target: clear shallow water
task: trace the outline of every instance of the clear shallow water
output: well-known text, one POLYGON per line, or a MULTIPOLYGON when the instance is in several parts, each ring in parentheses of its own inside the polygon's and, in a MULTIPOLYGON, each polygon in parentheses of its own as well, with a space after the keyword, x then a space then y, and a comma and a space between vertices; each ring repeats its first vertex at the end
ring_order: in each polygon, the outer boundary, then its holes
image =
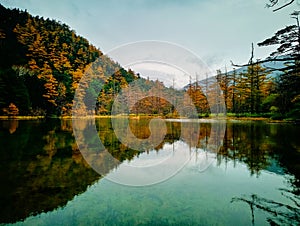
MULTIPOLYGON (((256 123, 228 123, 222 146, 217 154, 205 151, 207 137, 212 127, 210 123, 201 124, 199 142, 193 146, 181 139, 179 135, 180 125, 176 122, 169 122, 167 135, 163 144, 155 150, 139 154, 133 151, 124 149, 113 136, 109 120, 101 120, 96 123, 102 132, 100 136, 105 144, 113 148, 109 150, 117 159, 124 161, 121 165, 106 164, 108 174, 122 169, 123 164, 132 163, 139 164, 138 158, 150 161, 160 152, 165 159, 171 148, 185 150, 190 155, 190 161, 176 175, 161 183, 143 187, 135 187, 120 185, 100 176, 92 170, 82 157, 75 144, 70 121, 30 122, 20 121, 16 130, 12 134, 7 122, 3 123, 1 134, 1 176, 4 185, 1 189, 1 223, 23 225, 184 225, 267 225, 272 222, 299 225, 299 170, 300 142, 298 138, 300 127, 296 125, 291 125, 256 123), (208 158, 212 163, 203 171, 203 159, 208 158)), ((145 133, 147 123, 139 123, 135 129, 145 133)))

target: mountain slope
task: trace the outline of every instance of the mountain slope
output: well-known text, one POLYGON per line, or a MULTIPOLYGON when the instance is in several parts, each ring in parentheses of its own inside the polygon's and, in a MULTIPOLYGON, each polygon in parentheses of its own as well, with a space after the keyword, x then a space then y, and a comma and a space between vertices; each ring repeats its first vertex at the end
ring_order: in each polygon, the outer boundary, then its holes
MULTIPOLYGON (((91 44, 84 38, 78 35, 65 24, 52 20, 36 16, 35 18, 28 13, 17 9, 7 9, 0 4, 0 110, 0 114, 10 114, 10 103, 19 108, 19 114, 25 115, 32 114, 42 114, 53 115, 70 114, 74 93, 80 80, 91 63, 98 59, 97 69, 97 73, 102 72, 102 78, 98 81, 99 85, 105 83, 110 76, 120 69, 120 66, 109 58, 103 55, 101 51, 91 44)), ((133 79, 138 78, 132 71, 128 72, 122 69, 121 75, 127 83, 133 79)))

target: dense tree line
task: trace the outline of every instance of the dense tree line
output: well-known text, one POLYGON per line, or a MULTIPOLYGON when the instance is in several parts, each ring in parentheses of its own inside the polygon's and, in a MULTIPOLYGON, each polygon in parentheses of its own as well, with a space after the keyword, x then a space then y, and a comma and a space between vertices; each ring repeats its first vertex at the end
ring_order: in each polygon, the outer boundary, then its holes
MULTIPOLYGON (((216 79, 222 91, 221 96, 225 103, 227 113, 232 113, 235 115, 241 115, 270 116, 276 119, 288 118, 291 119, 300 119, 300 40, 299 11, 295 11, 290 15, 297 21, 296 25, 290 25, 278 31, 270 38, 258 43, 258 47, 275 45, 277 48, 267 59, 254 61, 254 47, 252 43, 252 51, 250 59, 248 63, 244 65, 232 65, 243 68, 235 69, 230 72, 217 70, 216 79)), ((206 94, 209 94, 209 91, 214 89, 214 84, 208 79, 196 82, 188 86, 188 92, 195 103, 199 113, 208 112, 214 103, 211 101, 207 102, 207 98, 200 99, 198 89, 206 90, 206 94)), ((275 7, 278 1, 272 1, 275 7)), ((214 100, 218 99, 215 92, 214 100)))
POLYGON ((277 49, 268 59, 261 61, 254 61, 253 51, 246 70, 234 70, 230 72, 218 70, 215 77, 189 84, 182 90, 175 90, 173 86, 168 88, 161 82, 142 78, 131 70, 126 70, 106 56, 98 49, 83 38, 78 35, 66 25, 56 21, 32 16, 28 12, 15 9, 7 9, 0 5, 0 114, 11 115, 70 115, 74 102, 74 96, 76 89, 81 90, 78 96, 80 105, 75 109, 82 114, 93 114, 110 115, 115 99, 121 91, 129 86, 131 90, 124 94, 124 103, 131 107, 127 113, 136 114, 156 114, 174 116, 180 115, 192 117, 190 107, 195 107, 199 115, 208 115, 212 109, 220 109, 220 99, 224 100, 227 112, 237 114, 271 114, 275 117, 300 118, 300 92, 298 88, 300 84, 299 70, 300 48, 300 33, 298 17, 299 13, 292 14, 297 21, 297 25, 288 26, 276 32, 274 36, 260 43, 259 46, 278 45, 277 49), (285 63, 283 67, 275 69, 265 67, 264 63, 270 61, 280 61, 285 63), (222 92, 216 92, 216 80, 222 92), (280 74, 274 76, 273 70, 279 70, 280 74), (180 113, 174 106, 181 106, 180 113), (82 81, 83 75, 88 75, 86 79, 82 81), (130 86, 132 81, 136 81, 134 86, 130 86), (168 95, 169 99, 160 98, 168 95))
POLYGON ((173 88, 166 88, 162 82, 142 78, 131 70, 125 70, 117 63, 113 61, 85 39, 79 36, 66 25, 56 21, 32 16, 28 12, 15 9, 7 9, 0 5, 0 110, 0 114, 9 115, 43 115, 50 116, 71 115, 74 102, 75 90, 80 89, 77 99, 76 111, 81 115, 92 114, 110 115, 114 100, 120 91, 128 86, 132 82, 138 79, 137 85, 127 94, 127 102, 135 102, 128 113, 141 114, 165 114, 174 113, 173 103, 168 102, 162 98, 156 97, 158 91, 163 95, 174 95, 174 100, 183 102, 182 91, 175 92, 173 88), (147 98, 142 98, 145 94, 147 98))
MULTIPOLYGON (((127 72, 109 58, 103 55, 101 51, 91 44, 84 38, 79 36, 66 25, 56 21, 36 16, 35 18, 28 13, 17 9, 7 9, 0 5, 0 104, 1 114, 9 111, 8 107, 12 104, 17 107, 21 115, 36 114, 59 115, 70 114, 73 102, 74 93, 80 80, 89 68, 91 63, 100 58, 97 68, 91 70, 95 75, 91 87, 87 87, 85 96, 94 95, 92 86, 104 85, 110 76, 116 79, 125 79, 127 83, 138 77, 131 71, 127 72)), ((104 86, 105 92, 108 92, 110 81, 104 86)))
MULTIPOLYGON (((247 68, 247 72, 243 71, 230 73, 218 73, 217 77, 224 94, 228 112, 239 113, 249 113, 254 114, 267 113, 271 113, 274 118, 283 118, 300 119, 300 92, 299 88, 300 84, 300 40, 299 11, 295 11, 290 15, 297 21, 296 25, 290 25, 277 31, 272 37, 258 43, 258 47, 269 46, 276 46, 277 48, 267 59, 254 61, 253 48, 253 44, 251 57, 247 65, 241 65, 247 68), (271 64, 281 66, 273 66, 271 64)), ((278 1, 270 1, 276 5, 278 1)), ((241 66, 234 64, 234 66, 241 66)))

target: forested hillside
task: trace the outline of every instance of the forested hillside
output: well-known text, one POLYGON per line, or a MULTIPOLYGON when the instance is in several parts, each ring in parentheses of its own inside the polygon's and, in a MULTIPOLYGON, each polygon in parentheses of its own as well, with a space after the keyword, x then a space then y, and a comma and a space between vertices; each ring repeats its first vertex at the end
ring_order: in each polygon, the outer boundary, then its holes
POLYGON ((89 64, 93 62, 101 56, 101 61, 97 66, 102 68, 97 68, 103 75, 98 82, 105 83, 109 74, 113 75, 116 71, 126 83, 138 77, 132 71, 120 70, 120 66, 107 57, 98 49, 92 45, 84 38, 79 36, 66 25, 56 21, 36 16, 35 18, 28 13, 17 9, 9 10, 0 5, 0 104, 1 114, 40 115, 70 115, 74 93, 80 80, 89 64))
POLYGON ((175 104, 182 106, 181 113, 189 117, 194 117, 189 109, 191 100, 198 113, 208 115, 220 99, 220 94, 224 99, 226 111, 239 116, 244 115, 271 116, 275 118, 300 118, 300 87, 299 65, 300 31, 299 26, 291 25, 276 32, 274 36, 260 43, 259 46, 278 45, 278 49, 268 59, 255 62, 253 52, 249 62, 244 68, 230 72, 217 70, 216 77, 201 81, 192 82, 186 85, 184 90, 180 91, 165 87, 162 82, 142 78, 131 70, 125 70, 120 65, 104 55, 99 49, 92 45, 84 38, 79 36, 65 24, 38 16, 34 17, 25 11, 7 9, 0 4, 0 115, 37 115, 52 116, 71 115, 72 111, 74 95, 80 80, 87 73, 93 75, 83 84, 81 105, 75 109, 84 114, 88 113, 106 115, 110 115, 115 98, 121 90, 129 86, 131 82, 139 80, 126 95, 127 103, 135 103, 127 113, 142 114, 160 114, 174 116, 179 113, 174 107, 175 104), (214 93, 215 85, 213 81, 218 81, 222 94, 214 93), (172 96, 171 100, 167 101, 157 96, 172 96), (270 68, 271 63, 277 62, 274 68, 270 68), (205 95, 210 95, 209 104, 205 95), (91 101, 97 104, 91 105, 91 101), (276 74, 275 70, 281 72, 276 74), (191 99, 187 98, 187 93, 191 99))

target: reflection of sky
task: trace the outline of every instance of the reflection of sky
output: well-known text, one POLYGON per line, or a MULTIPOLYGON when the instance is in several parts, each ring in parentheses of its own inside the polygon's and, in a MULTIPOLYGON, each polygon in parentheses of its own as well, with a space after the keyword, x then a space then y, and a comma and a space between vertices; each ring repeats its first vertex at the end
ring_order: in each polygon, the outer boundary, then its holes
MULTIPOLYGON (((87 191, 77 196, 71 200, 64 206, 52 211, 27 218, 21 224, 28 225, 51 225, 58 224, 65 225, 94 224, 105 225, 105 224, 128 225, 135 225, 137 221, 146 224, 158 224, 169 221, 183 224, 196 225, 205 222, 205 225, 251 225, 251 210, 247 204, 242 202, 231 202, 232 198, 237 197, 247 197, 254 193, 260 197, 292 205, 290 200, 281 195, 279 188, 289 189, 287 181, 284 176, 270 173, 262 171, 259 177, 251 176, 249 171, 245 165, 241 163, 228 160, 218 165, 214 162, 205 172, 200 172, 195 168, 196 164, 189 165, 173 177, 166 181, 152 186, 140 187, 133 187, 117 184, 104 179, 99 180, 99 182, 89 187, 87 191)), ((266 217, 270 217, 270 215, 266 215, 261 210, 255 209, 254 214, 255 225, 268 225, 266 217)))
POLYGON ((188 157, 188 162, 187 166, 190 168, 197 168, 198 171, 201 172, 207 169, 216 159, 216 153, 207 152, 202 149, 198 148, 197 149, 193 148, 190 149, 188 146, 179 141, 178 141, 173 144, 164 144, 163 149, 159 150, 160 151, 153 150, 149 152, 144 152, 139 155, 131 160, 124 163, 133 167, 144 167, 157 166, 170 158, 174 157, 177 151, 181 159, 188 157), (179 151, 179 149, 184 149, 184 152, 179 151))
POLYGON ((166 180, 173 176, 185 166, 190 160, 191 156, 189 152, 189 145, 181 141, 177 141, 173 144, 165 144, 163 148, 158 152, 155 150, 150 151, 149 153, 145 152, 136 157, 129 161, 123 162, 114 170, 107 175, 106 174, 106 178, 117 183, 126 185, 141 186, 155 184, 166 180))
MULTIPOLYGON (((33 14, 52 18, 66 23, 79 34, 85 37, 95 45, 105 52, 121 44, 142 40, 162 40, 177 43, 193 51, 209 66, 215 70, 225 65, 230 66, 230 60, 239 63, 249 62, 250 48, 252 42, 257 43, 269 37, 278 30, 290 24, 294 24, 295 20, 290 18, 289 14, 294 10, 299 9, 296 3, 292 6, 275 13, 264 7, 268 0, 254 0, 250 1, 232 0, 221 1, 217 0, 192 0, 180 1, 166 0, 162 1, 152 0, 143 1, 137 0, 112 1, 100 0, 83 1, 79 0, 53 0, 49 1, 31 0, 22 1, 14 0, 2 0, 1 3, 5 6, 26 9, 33 14)), ((267 48, 255 48, 255 58, 262 58, 271 51, 267 48)))
POLYGON ((167 180, 171 177, 176 175, 179 171, 186 167, 192 170, 200 173, 206 171, 211 165, 215 163, 217 154, 213 152, 206 151, 200 148, 192 148, 186 143, 182 141, 177 141, 172 144, 166 143, 160 151, 152 150, 148 152, 144 152, 130 160, 122 162, 119 166, 108 174, 105 178, 118 183, 128 185, 141 186, 160 183, 167 180))
POLYGON ((152 150, 148 152, 143 152, 131 160, 129 160, 125 163, 127 164, 134 167, 146 167, 156 165, 161 163, 169 158, 174 154, 173 145, 169 144, 164 144, 164 145, 163 149, 158 151, 154 150, 152 150))

